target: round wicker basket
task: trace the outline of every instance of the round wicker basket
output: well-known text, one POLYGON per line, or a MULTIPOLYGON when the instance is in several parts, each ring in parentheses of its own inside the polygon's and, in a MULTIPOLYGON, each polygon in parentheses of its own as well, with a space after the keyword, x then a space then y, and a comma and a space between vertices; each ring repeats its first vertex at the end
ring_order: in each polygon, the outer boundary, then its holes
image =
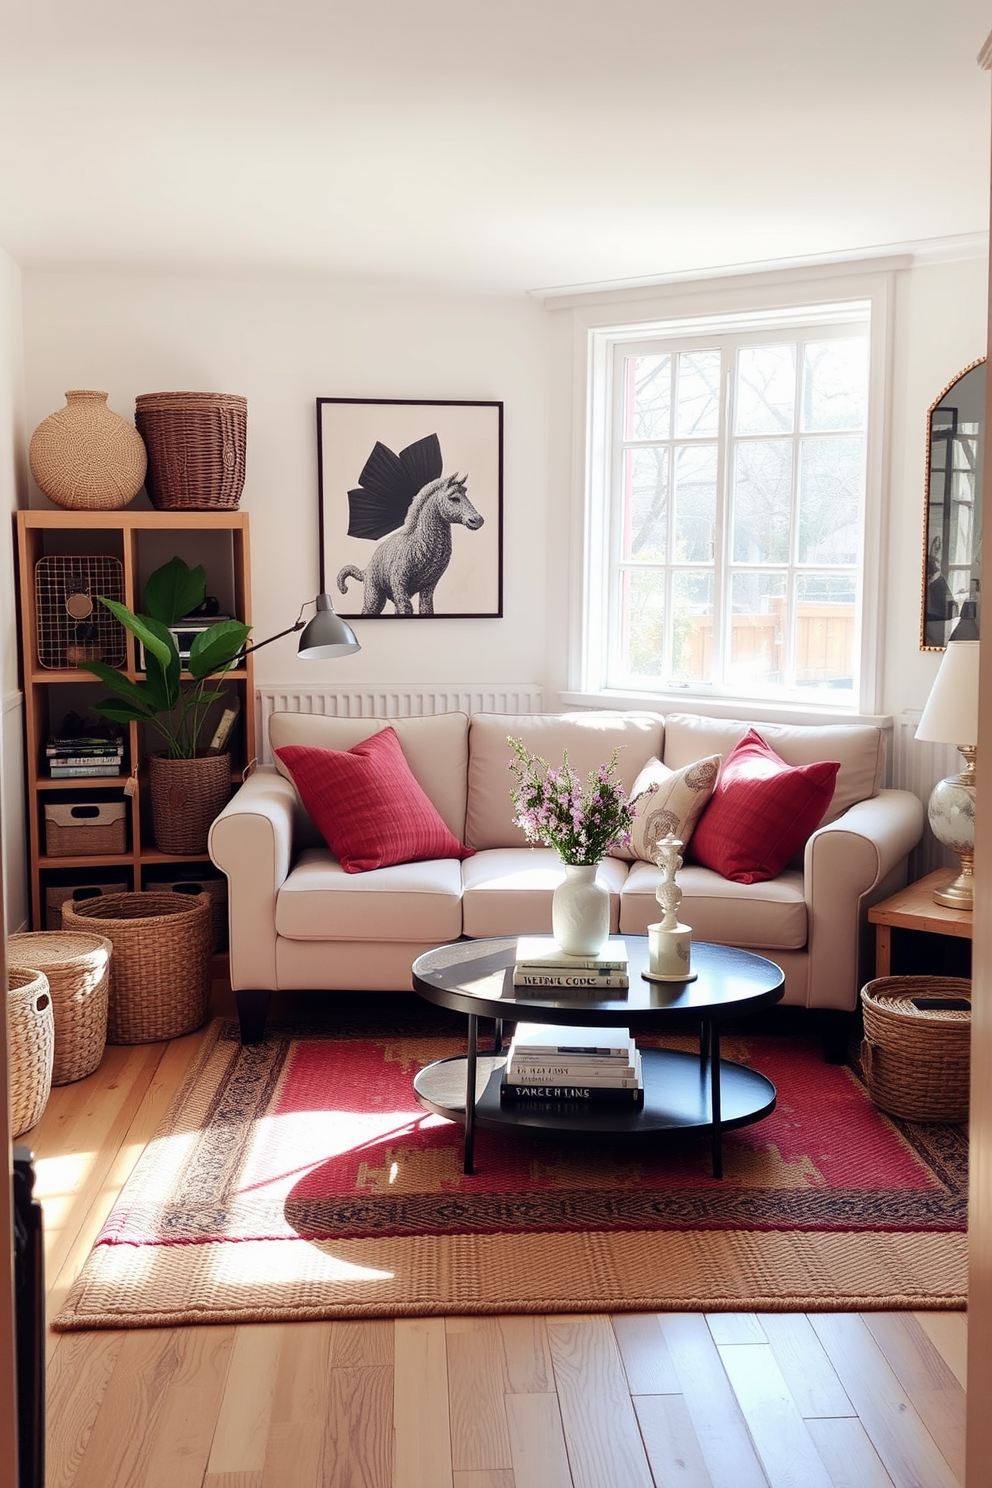
POLYGON ((875 1104, 887 1112, 908 1120, 958 1122, 968 1119, 971 1015, 970 1011, 971 983, 968 979, 930 976, 899 976, 874 979, 861 990, 864 1024, 861 1060, 869 1095, 875 1104), (969 1009, 940 1006, 946 1002, 955 1002, 968 1001, 969 1009))
POLYGON ((55 1035, 52 1085, 70 1084, 92 1073, 100 1064, 106 1044, 110 966, 112 942, 101 934, 64 930, 17 933, 8 938, 8 955, 16 964, 28 964, 44 972, 48 981, 53 1010, 55 1035))
POLYGON ((8 967, 7 1024, 8 1048, 8 1073, 11 1127, 11 1135, 16 1138, 40 1121, 50 1094, 54 1041, 54 1026, 51 999, 45 974, 37 969, 8 967))
POLYGON ((45 418, 34 431, 29 446, 29 462, 32 475, 44 494, 63 508, 103 510, 122 509, 137 495, 145 479, 147 462, 145 446, 140 433, 125 419, 107 407, 107 392, 83 389, 66 391, 66 406, 45 418))
POLYGON ((146 444, 148 459, 146 486, 152 506, 163 510, 229 510, 238 508, 244 484, 246 465, 247 399, 241 395, 191 392, 161 392, 138 395, 135 406, 135 423, 146 444))
POLYGON ((210 990, 211 912, 208 895, 193 899, 171 893, 135 892, 107 895, 63 907, 63 921, 66 929, 97 930, 112 942, 107 1043, 136 1044, 178 1037, 200 1028, 206 1017, 210 990))

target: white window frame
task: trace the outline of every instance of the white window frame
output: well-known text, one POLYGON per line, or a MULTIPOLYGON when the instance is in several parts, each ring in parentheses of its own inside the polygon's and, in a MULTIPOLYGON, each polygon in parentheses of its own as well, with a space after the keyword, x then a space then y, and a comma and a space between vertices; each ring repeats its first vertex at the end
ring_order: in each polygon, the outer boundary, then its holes
POLYGON ((891 303, 895 269, 906 266, 904 259, 874 263, 872 273, 861 263, 703 283, 672 285, 645 298, 642 292, 562 305, 572 311, 576 425, 576 508, 582 513, 570 612, 570 647, 566 701, 610 705, 680 707, 733 717, 746 704, 748 717, 807 719, 875 716, 879 696, 881 623, 885 603, 884 552, 888 450, 888 393, 892 335, 891 303), (611 562, 610 491, 611 428, 615 348, 621 343, 648 342, 662 337, 754 329, 787 330, 820 319, 834 319, 854 304, 867 304, 870 319, 864 527, 860 565, 856 692, 834 705, 819 697, 808 705, 794 699, 747 696, 706 686, 681 686, 648 692, 618 690, 606 686, 609 607, 615 565, 611 562), (617 315, 616 299, 626 300, 624 316, 617 315))

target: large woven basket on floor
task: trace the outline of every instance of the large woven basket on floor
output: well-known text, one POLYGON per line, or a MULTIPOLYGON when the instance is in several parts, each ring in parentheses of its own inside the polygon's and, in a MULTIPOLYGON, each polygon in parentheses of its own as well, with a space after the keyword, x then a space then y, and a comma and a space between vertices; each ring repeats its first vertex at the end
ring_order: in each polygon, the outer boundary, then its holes
POLYGON ((899 976, 874 979, 861 990, 865 1033, 860 1055, 868 1091, 875 1105, 888 1112, 908 1120, 958 1122, 968 1119, 971 1016, 970 1012, 971 984, 968 979, 930 976, 899 976), (969 1010, 942 1007, 942 1003, 968 1001, 969 1010), (918 1002, 937 1005, 919 1007, 918 1002))
POLYGON ((112 944, 105 936, 87 931, 64 930, 30 932, 11 935, 8 941, 8 957, 14 964, 34 966, 46 974, 52 1001, 55 1035, 52 1084, 61 1085, 74 1082, 92 1073, 100 1064, 106 1046, 110 965, 112 944))
POLYGON ((107 1042, 114 1044, 135 1044, 177 1037, 199 1028, 205 1020, 210 990, 211 910, 206 894, 194 900, 172 893, 139 892, 110 895, 63 906, 64 927, 97 931, 112 941, 107 1042))
POLYGON ((16 1138, 36 1124, 43 1114, 50 1093, 54 1042, 54 1028, 51 999, 45 974, 36 969, 8 967, 7 1019, 9 1096, 10 1100, 11 1135, 16 1138))
POLYGON ((163 510, 230 510, 238 507, 244 485, 246 464, 247 402, 242 395, 188 392, 161 392, 139 395, 135 402, 135 424, 146 445, 148 463, 146 487, 152 506, 163 510))

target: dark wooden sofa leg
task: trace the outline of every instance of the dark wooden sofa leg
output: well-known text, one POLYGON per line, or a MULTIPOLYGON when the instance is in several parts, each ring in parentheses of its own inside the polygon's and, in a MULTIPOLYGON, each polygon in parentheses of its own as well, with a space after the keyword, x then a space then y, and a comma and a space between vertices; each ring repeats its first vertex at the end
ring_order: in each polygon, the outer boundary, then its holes
POLYGON ((843 1064, 847 1061, 852 1036, 855 1032, 856 1019, 855 1014, 836 1010, 820 1010, 820 1029, 824 1061, 831 1064, 843 1064))
POLYGON ((270 989, 241 989, 235 993, 240 1029, 241 1044, 256 1044, 263 1038, 268 1007, 270 999, 270 989))

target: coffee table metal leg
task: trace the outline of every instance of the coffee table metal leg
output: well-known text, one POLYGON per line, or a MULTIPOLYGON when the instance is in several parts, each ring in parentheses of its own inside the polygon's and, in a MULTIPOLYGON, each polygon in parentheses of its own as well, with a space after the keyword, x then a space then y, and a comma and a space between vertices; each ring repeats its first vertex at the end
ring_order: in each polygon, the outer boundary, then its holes
POLYGON ((478 1045, 478 1015, 471 1013, 468 1017, 468 1042, 466 1064, 466 1080, 463 1171, 467 1174, 473 1173, 474 1150, 476 1074, 478 1045))
POLYGON ((722 1150, 720 1068, 720 1044, 719 1019, 710 1019, 710 1040, 711 1115, 712 1129, 712 1172, 714 1178, 722 1178, 722 1150))
POLYGON ((502 1052, 503 1032, 503 1019, 495 1019, 494 1036, 492 1052, 496 1056, 502 1052))

